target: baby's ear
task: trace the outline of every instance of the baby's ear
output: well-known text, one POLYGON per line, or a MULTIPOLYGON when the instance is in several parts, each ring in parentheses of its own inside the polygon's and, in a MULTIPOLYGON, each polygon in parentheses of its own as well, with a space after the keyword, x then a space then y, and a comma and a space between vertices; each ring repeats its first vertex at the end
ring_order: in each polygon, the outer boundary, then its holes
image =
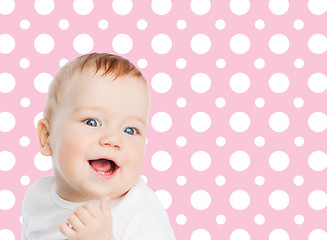
POLYGON ((50 128, 49 123, 47 119, 44 118, 38 121, 37 127, 38 137, 40 149, 41 154, 45 156, 51 156, 52 154, 52 152, 49 143, 49 130, 50 128))

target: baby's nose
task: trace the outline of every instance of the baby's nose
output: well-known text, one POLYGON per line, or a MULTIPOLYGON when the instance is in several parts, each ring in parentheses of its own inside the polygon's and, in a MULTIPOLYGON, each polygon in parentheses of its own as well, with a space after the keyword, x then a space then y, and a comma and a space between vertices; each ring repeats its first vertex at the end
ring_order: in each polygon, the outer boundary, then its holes
POLYGON ((119 136, 117 135, 119 134, 106 134, 102 136, 99 141, 100 145, 103 146, 112 147, 118 150, 121 148, 121 141, 119 136))

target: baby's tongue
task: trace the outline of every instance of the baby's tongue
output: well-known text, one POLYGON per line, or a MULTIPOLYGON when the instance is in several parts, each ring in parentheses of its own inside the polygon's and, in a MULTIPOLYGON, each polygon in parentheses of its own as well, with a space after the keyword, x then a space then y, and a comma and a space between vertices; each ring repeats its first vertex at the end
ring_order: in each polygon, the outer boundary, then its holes
POLYGON ((94 160, 90 161, 90 165, 97 171, 105 172, 109 172, 111 168, 111 166, 110 161, 104 159, 100 159, 98 160, 94 160))

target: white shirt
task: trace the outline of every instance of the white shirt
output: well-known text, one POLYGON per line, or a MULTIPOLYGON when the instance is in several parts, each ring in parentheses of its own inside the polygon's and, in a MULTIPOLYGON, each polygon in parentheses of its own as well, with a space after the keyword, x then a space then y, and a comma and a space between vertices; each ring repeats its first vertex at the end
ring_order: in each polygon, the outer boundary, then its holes
MULTIPOLYGON (((110 201, 113 221, 113 236, 118 240, 176 240, 170 224, 168 216, 160 201, 155 194, 144 182, 141 177, 136 185, 124 196, 110 201)), ((59 230, 59 226, 62 221, 66 221, 69 214, 75 211, 76 207, 84 205, 83 201, 80 203, 70 202, 62 199, 55 193, 54 176, 42 177, 29 187, 25 195, 23 203, 22 216, 23 220, 22 225, 22 240, 58 240, 67 239, 59 230)))

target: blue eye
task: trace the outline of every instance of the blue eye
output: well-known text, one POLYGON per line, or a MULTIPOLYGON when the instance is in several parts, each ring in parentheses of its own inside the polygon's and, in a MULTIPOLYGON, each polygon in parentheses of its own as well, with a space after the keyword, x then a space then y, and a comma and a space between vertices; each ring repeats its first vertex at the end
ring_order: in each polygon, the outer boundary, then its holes
POLYGON ((101 126, 100 122, 98 120, 92 119, 88 119, 84 121, 85 124, 92 127, 96 127, 101 126))
POLYGON ((138 131, 136 129, 129 127, 126 128, 122 131, 130 135, 134 135, 138 133, 138 131))

